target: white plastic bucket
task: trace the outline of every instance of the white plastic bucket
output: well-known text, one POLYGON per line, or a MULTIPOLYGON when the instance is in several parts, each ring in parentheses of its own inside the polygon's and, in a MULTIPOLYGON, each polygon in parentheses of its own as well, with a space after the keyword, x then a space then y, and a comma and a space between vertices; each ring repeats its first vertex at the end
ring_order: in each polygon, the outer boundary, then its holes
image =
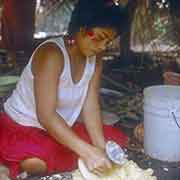
POLYGON ((145 153, 153 158, 158 159, 163 161, 174 162, 180 161, 180 86, 161 85, 159 86, 154 86, 148 87, 144 89, 144 147, 145 153))

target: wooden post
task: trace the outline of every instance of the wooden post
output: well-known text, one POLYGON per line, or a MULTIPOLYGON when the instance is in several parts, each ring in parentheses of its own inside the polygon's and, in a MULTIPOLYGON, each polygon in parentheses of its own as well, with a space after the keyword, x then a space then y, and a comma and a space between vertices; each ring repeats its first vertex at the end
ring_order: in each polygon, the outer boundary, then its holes
POLYGON ((172 20, 173 28, 174 35, 178 44, 180 44, 180 5, 179 0, 169 0, 170 6, 170 12, 172 20))
POLYGON ((35 14, 36 0, 20 0, 22 1, 16 0, 4 0, 3 4, 2 19, 2 43, 4 48, 8 50, 10 58, 15 58, 15 55, 17 51, 21 51, 28 52, 32 50, 33 41, 33 37, 35 26, 35 14))
POLYGON ((137 1, 135 0, 129 0, 127 7, 128 14, 127 25, 127 30, 121 38, 120 44, 121 50, 121 56, 124 57, 128 56, 128 55, 130 52, 130 43, 131 29, 134 13, 137 6, 137 1))

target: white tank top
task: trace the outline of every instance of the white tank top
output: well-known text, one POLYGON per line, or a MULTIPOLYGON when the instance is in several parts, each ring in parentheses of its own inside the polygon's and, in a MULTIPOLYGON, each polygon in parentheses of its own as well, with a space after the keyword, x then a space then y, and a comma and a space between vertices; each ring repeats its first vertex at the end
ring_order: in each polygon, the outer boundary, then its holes
MULTIPOLYGON (((64 68, 59 78, 58 97, 58 104, 56 110, 57 113, 64 118, 65 122, 70 126, 72 126, 78 117, 81 111, 87 94, 88 88, 89 83, 92 77, 95 70, 95 65, 96 57, 87 58, 85 67, 83 75, 81 79, 78 83, 74 83, 72 79, 70 66, 70 62, 69 58, 68 53, 65 47, 64 40, 61 38, 57 38, 46 41, 39 46, 48 42, 54 42, 59 46, 63 53, 64 57, 64 68)), ((44 129, 37 119, 34 93, 33 75, 31 69, 31 64, 35 51, 31 57, 28 63, 23 71, 19 81, 17 84, 16 88, 11 95, 4 104, 4 109, 7 114, 16 122, 22 125, 36 127, 44 129)))

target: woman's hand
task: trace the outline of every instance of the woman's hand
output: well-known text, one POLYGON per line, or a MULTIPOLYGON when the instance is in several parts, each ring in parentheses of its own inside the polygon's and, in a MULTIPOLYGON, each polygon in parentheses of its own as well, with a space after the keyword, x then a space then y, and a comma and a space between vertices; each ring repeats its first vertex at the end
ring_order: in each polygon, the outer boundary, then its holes
POLYGON ((93 147, 89 149, 87 154, 83 157, 81 157, 84 162, 89 170, 90 171, 95 174, 99 176, 100 176, 109 169, 113 168, 112 167, 112 164, 110 160, 108 158, 105 152, 101 149, 96 147, 93 147))
POLYGON ((180 85, 180 74, 178 73, 168 71, 164 73, 163 76, 164 80, 164 84, 171 85, 180 85))

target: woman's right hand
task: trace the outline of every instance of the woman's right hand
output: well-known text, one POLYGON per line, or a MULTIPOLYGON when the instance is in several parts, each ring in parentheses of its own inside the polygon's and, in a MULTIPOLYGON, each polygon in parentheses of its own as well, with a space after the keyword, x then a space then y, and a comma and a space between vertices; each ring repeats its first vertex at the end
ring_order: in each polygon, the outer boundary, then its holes
POLYGON ((88 170, 97 175, 100 176, 109 169, 113 168, 112 167, 112 164, 110 160, 108 158, 106 154, 102 149, 92 146, 93 147, 89 148, 88 152, 85 156, 81 157, 82 159, 86 165, 88 169, 88 170))

